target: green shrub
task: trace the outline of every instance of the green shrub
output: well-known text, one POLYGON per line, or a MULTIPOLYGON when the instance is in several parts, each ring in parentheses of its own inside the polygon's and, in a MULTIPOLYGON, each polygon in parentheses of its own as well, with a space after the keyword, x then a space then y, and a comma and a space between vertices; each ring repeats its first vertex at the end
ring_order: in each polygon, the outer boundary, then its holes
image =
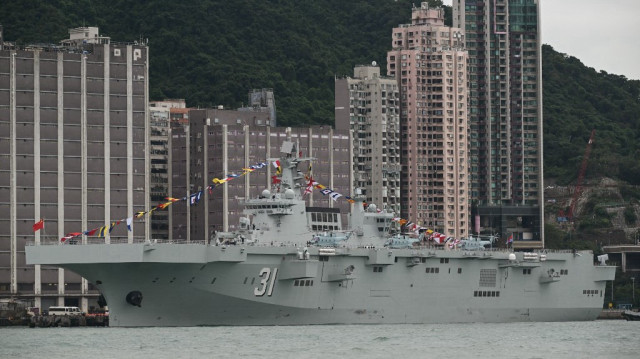
POLYGON ((610 219, 611 217, 611 216, 604 207, 597 207, 596 209, 595 207, 594 214, 599 218, 603 218, 610 219))
POLYGON ((623 213, 626 225, 633 225, 636 223, 637 219, 634 208, 630 206, 626 207, 623 213))
POLYGON ((607 228, 613 227, 609 218, 596 217, 594 218, 590 218, 581 220, 578 228, 582 231, 587 231, 585 232, 591 231, 596 229, 607 228))
POLYGON ((620 186, 620 193, 622 197, 628 201, 635 200, 640 200, 640 188, 635 186, 627 185, 624 185, 620 186))

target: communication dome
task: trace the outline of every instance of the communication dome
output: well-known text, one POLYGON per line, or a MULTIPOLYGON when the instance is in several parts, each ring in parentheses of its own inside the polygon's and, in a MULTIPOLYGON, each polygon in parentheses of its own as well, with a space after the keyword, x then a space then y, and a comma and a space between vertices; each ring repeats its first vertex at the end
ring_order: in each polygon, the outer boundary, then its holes
POLYGON ((270 195, 270 191, 268 189, 264 189, 266 190, 263 190, 261 195, 263 196, 261 197, 269 197, 270 195))
POLYGON ((368 210, 371 212, 376 212, 377 208, 378 207, 374 204, 370 204, 368 207, 368 210))
POLYGON ((295 195, 294 191, 290 188, 285 191, 285 198, 288 199, 293 199, 295 195))
POLYGON ((514 253, 510 253, 508 258, 509 258, 510 261, 515 261, 516 259, 516 255, 514 253))

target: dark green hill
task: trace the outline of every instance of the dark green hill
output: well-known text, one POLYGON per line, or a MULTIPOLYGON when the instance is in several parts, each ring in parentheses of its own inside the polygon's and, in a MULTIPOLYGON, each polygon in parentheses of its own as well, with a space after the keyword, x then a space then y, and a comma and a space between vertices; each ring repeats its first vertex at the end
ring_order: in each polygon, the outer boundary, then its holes
POLYGON ((71 1, 11 0, 0 6, 0 21, 5 27, 5 38, 26 43, 37 41, 55 42, 67 37, 67 29, 83 25, 100 27, 101 32, 116 41, 130 41, 142 37, 150 39, 150 94, 152 99, 185 98, 190 106, 212 106, 220 104, 231 107, 241 106, 251 88, 275 88, 279 123, 286 125, 302 123, 332 124, 334 115, 334 76, 351 74, 354 65, 376 61, 384 66, 393 26, 410 21, 412 1, 371 0, 347 1, 328 0, 310 1, 284 0, 274 1, 240 0, 227 1, 201 0, 110 1, 98 0, 71 1))
MULTIPOLYGON (((392 27, 409 22, 412 4, 420 2, 404 0, 325 0, 303 1, 290 0, 268 1, 246 0, 221 1, 215 0, 156 0, 152 1, 98 0, 5 0, 0 8, 0 22, 4 27, 5 39, 21 43, 46 42, 56 43, 67 36, 68 28, 80 26, 99 26, 102 33, 117 41, 128 41, 148 37, 150 48, 150 99, 185 98, 190 106, 216 106, 238 107, 245 101, 249 89, 266 87, 275 89, 279 123, 283 125, 308 124, 332 124, 334 114, 333 77, 352 73, 353 65, 377 61, 384 70, 392 27)), ((564 184, 575 181, 587 140, 592 129, 597 129, 596 137, 587 176, 605 175, 640 184, 640 151, 637 143, 640 138, 640 82, 586 68, 578 59, 555 52, 550 46, 543 46, 543 59, 545 138, 545 176, 564 184)), ((452 9, 446 7, 449 25, 452 9)), ((431 4, 441 4, 440 0, 431 0, 431 4)))
POLYGON ((596 129, 595 139, 586 172, 587 178, 609 177, 616 178, 640 186, 640 80, 629 80, 623 76, 599 72, 582 64, 577 58, 556 52, 548 44, 542 47, 543 57, 544 125, 545 177, 557 179, 562 185, 576 180, 591 130, 596 129))

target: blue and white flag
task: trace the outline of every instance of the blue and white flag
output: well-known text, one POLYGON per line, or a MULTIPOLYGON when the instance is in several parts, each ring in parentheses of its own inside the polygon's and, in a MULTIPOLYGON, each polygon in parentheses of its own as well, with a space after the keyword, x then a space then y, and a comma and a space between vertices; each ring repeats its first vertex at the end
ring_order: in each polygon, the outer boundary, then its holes
POLYGON ((198 191, 198 192, 191 195, 190 196, 190 205, 194 205, 197 204, 200 199, 201 199, 202 191, 198 191))

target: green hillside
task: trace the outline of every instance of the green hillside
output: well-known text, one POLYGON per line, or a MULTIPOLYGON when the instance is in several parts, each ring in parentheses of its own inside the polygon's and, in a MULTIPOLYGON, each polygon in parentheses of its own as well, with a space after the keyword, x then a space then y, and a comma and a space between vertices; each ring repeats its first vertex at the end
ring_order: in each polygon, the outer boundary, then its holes
POLYGON ((577 58, 556 52, 548 44, 542 47, 543 57, 544 125, 545 177, 549 179, 557 179, 560 184, 574 182, 577 176, 591 131, 596 130, 595 139, 586 172, 587 178, 610 177, 620 179, 634 185, 640 185, 640 81, 627 79, 623 76, 599 72, 582 64, 577 58))
MULTIPOLYGON (((0 8, 0 22, 4 27, 5 39, 21 43, 46 42, 55 43, 68 36, 67 29, 83 25, 100 27, 101 33, 119 42, 148 38, 150 47, 150 99, 185 98, 190 106, 207 106, 224 105, 228 108, 239 107, 247 98, 248 89, 266 87, 275 89, 279 125, 333 124, 334 108, 334 77, 351 74, 354 65, 377 61, 384 70, 392 27, 409 22, 412 5, 418 1, 368 0, 341 1, 331 0, 302 1, 290 0, 268 1, 245 0, 221 1, 212 0, 156 1, 94 0, 5 0, 0 8)), ((637 143, 640 138, 640 81, 630 81, 623 77, 593 70, 582 65, 578 59, 555 52, 550 46, 543 46, 543 61, 545 137, 545 177, 561 184, 574 183, 591 129, 596 129, 596 139, 587 172, 589 177, 609 176, 640 185, 640 148, 637 143)), ((449 25, 452 9, 445 7, 449 25)), ((442 4, 435 0, 431 4, 442 4)))
POLYGON ((286 125, 305 123, 316 124, 332 124, 334 115, 333 90, 335 75, 351 74, 354 65, 376 61, 385 67, 392 26, 409 21, 412 2, 387 0, 341 1, 330 0, 312 1, 281 0, 277 1, 238 0, 228 1, 203 0, 109 1, 99 0, 65 1, 10 0, 0 7, 0 22, 4 25, 6 38, 26 43, 37 41, 56 42, 68 36, 66 29, 83 25, 100 27, 101 32, 116 41, 132 41, 141 37, 150 39, 150 94, 152 99, 185 98, 190 106, 215 106, 238 107, 246 100, 250 88, 271 88, 275 89, 279 124, 286 125))

